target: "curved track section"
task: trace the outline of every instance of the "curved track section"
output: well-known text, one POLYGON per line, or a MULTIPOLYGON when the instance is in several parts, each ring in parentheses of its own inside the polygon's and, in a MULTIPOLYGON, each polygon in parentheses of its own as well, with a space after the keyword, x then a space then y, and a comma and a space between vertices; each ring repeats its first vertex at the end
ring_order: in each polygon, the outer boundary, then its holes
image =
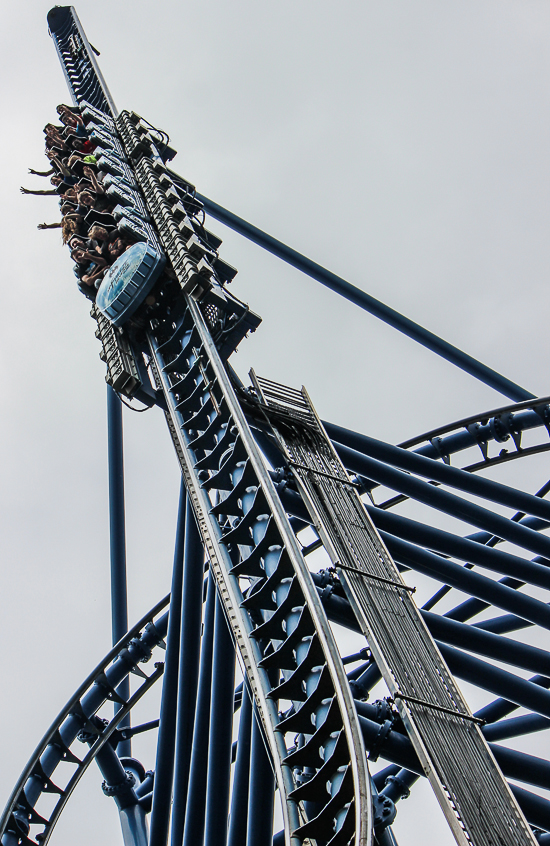
POLYGON ((107 113, 112 117, 116 116, 117 110, 94 56, 94 50, 88 41, 77 15, 74 7, 55 6, 48 14, 48 25, 75 105, 82 101, 86 101, 96 108, 107 113))
POLYGON ((120 640, 85 680, 54 721, 36 748, 13 791, 0 819, 0 835, 2 846, 45 846, 64 807, 88 767, 108 743, 113 741, 117 727, 130 710, 163 674, 164 664, 159 661, 148 675, 141 669, 141 665, 148 662, 156 648, 164 645, 168 613, 162 613, 168 604, 170 597, 165 597, 120 640), (132 672, 140 682, 128 700, 123 700, 117 691, 120 683, 132 672), (108 722, 96 718, 97 713, 107 702, 115 702, 121 706, 112 720, 108 722), (43 794, 53 794, 59 797, 52 810, 48 812, 38 810, 43 794), (72 747, 77 739, 90 743, 88 752, 80 757, 72 747))
MULTIPOLYGON (((540 397, 535 399, 490 410, 436 428, 399 444, 400 448, 440 461, 449 466, 453 463, 453 456, 458 456, 461 467, 470 472, 478 472, 501 464, 536 455, 550 450, 550 397, 540 397), (460 457, 473 448, 481 453, 481 459, 472 461, 472 455, 460 457), (526 432, 534 432, 527 446, 523 439, 526 432)), ((345 447, 361 451, 365 442, 365 436, 324 420, 323 425, 346 465, 345 447)), ((402 496, 376 504, 382 508, 389 508, 407 499, 402 496)), ((377 486, 374 482, 369 488, 371 495, 377 486)))

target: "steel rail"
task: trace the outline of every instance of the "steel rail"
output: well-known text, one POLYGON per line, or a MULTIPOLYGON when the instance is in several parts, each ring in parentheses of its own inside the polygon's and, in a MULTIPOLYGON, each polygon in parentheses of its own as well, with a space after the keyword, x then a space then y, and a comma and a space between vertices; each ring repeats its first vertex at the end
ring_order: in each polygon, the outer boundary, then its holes
MULTIPOLYGON (((286 813, 287 821, 285 828, 287 836, 292 832, 298 831, 308 823, 307 816, 302 819, 298 807, 294 808, 295 802, 290 795, 297 789, 292 771, 285 762, 289 754, 279 727, 281 722, 273 701, 266 696, 275 691, 260 663, 264 658, 264 653, 260 652, 252 635, 255 629, 262 627, 254 624, 254 618, 246 608, 241 610, 244 597, 237 576, 229 574, 237 565, 229 558, 226 550, 221 543, 221 530, 215 523, 210 513, 215 506, 206 496, 206 492, 196 482, 191 488, 195 507, 199 517, 201 532, 206 539, 206 543, 213 569, 218 581, 226 610, 247 672, 250 685, 253 691, 266 732, 275 764, 277 779, 282 795, 287 797, 287 810, 283 802, 283 812, 286 813)), ((156 361, 159 365, 159 374, 166 392, 170 412, 173 416, 173 431, 184 458, 189 454, 188 445, 177 436, 181 433, 182 422, 176 410, 177 403, 174 399, 170 384, 163 366, 163 361, 155 346, 155 340, 151 337, 151 348, 156 361)), ((289 619, 292 619, 291 608, 301 607, 305 610, 301 614, 306 622, 304 634, 298 642, 304 642, 303 637, 310 637, 315 631, 311 624, 307 625, 306 600, 300 598, 295 580, 294 594, 291 605, 287 602, 289 619)), ((271 580, 275 588, 279 584, 280 608, 288 596, 288 589, 283 589, 283 582, 289 578, 289 567, 280 565, 278 561, 272 575, 276 578, 271 580), (279 570, 279 578, 277 578, 277 570, 279 570)), ((363 830, 358 841, 366 844, 370 835, 370 822, 368 813, 365 813, 365 794, 359 794, 356 803, 362 810, 361 826, 363 830)), ((319 601, 310 588, 307 605, 310 610, 317 608, 317 633, 326 626, 324 614, 320 610, 319 601)), ((327 688, 325 698, 333 699, 346 692, 347 682, 339 681, 338 688, 334 685, 327 688)), ((246 557, 254 560, 254 569, 251 561, 248 565, 249 572, 256 574, 253 576, 255 583, 262 572, 259 556, 252 553, 246 557)), ((192 475, 198 460, 191 454, 187 459, 188 464, 183 466, 188 475, 188 483, 190 487, 193 480, 192 475)), ((270 546, 277 548, 276 557, 281 558, 284 548, 276 533, 272 534, 270 546)), ((256 546, 267 536, 266 520, 257 519, 259 534, 256 546)), ((340 716, 342 730, 344 729, 344 721, 353 719, 353 711, 347 703, 340 716)), ((330 662, 336 674, 341 672, 335 647, 331 648, 330 662)), ((277 640, 285 639, 279 623, 279 630, 274 632, 277 637, 267 637, 277 653, 277 640)), ((227 444, 228 450, 232 447, 238 459, 240 443, 234 441, 227 444)), ((249 475, 247 487, 259 489, 259 483, 249 475)), ((304 566, 299 575, 306 584, 310 577, 304 566)), ((312 692, 312 696, 320 683, 327 684, 327 678, 325 675, 322 680, 313 678, 312 682, 318 681, 312 692)), ((362 768, 360 763, 365 760, 359 747, 357 754, 358 769, 362 768)), ((279 506, 277 515, 283 524, 287 517, 279 506)), ((229 472, 231 467, 224 467, 227 474, 226 484, 233 485, 229 472)), ((241 573, 246 576, 247 558, 242 561, 241 573)), ((266 594, 263 601, 272 607, 271 594, 266 594)), ((267 505, 262 501, 259 517, 266 513, 267 505)), ((238 506, 236 510, 242 514, 241 522, 246 522, 246 516, 238 506)), ((297 703, 299 712, 302 706, 307 711, 307 699, 303 706, 301 702, 297 703)), ((368 796, 368 789, 365 778, 363 789, 368 796)), ((267 476, 262 481, 262 490, 267 483, 267 476)), ((223 428, 230 431, 230 420, 223 428)), ((216 441, 212 440, 212 453, 216 447, 216 441)), ((259 596, 256 601, 261 609, 262 603, 259 596)), ((293 534, 290 542, 297 547, 293 534)), ((326 637, 328 633, 325 629, 320 635, 326 637)), ((245 536, 241 539, 246 542, 249 538, 245 536)), ((237 485, 242 477, 236 479, 237 485)), ((303 664, 307 665, 308 661, 304 660, 303 664)), ((217 431, 223 433, 221 427, 217 431)), ((271 525, 269 531, 274 532, 271 525)), ((318 719, 322 719, 321 711, 318 719)), ((350 755, 349 766, 352 763, 350 755)), ((221 505, 216 511, 220 512, 221 505)), ((317 712, 321 704, 319 701, 317 712)), ((226 539, 231 529, 226 534, 226 539)), ((222 375, 221 369, 218 375, 222 375)), ((313 732, 313 726, 309 731, 313 732)), ((259 590, 254 592, 260 594, 259 590)))
POLYGON ((70 6, 54 6, 47 15, 48 25, 74 104, 78 105, 84 99, 111 117, 116 117, 118 112, 94 55, 94 51, 87 38, 74 7, 70 6))
POLYGON ((16 784, 0 818, 0 838, 3 846, 16 846, 22 834, 21 822, 25 820, 30 825, 42 825, 40 844, 46 844, 56 822, 70 795, 91 762, 135 703, 162 674, 162 665, 148 677, 140 669, 138 677, 146 676, 140 687, 117 713, 104 732, 100 732, 90 724, 90 718, 108 701, 114 701, 116 687, 149 655, 152 648, 162 642, 167 626, 167 613, 154 625, 155 620, 168 604, 170 596, 166 596, 121 639, 87 677, 57 716, 35 749, 16 784), (69 748, 84 727, 98 734, 98 739, 83 759, 79 759, 69 748), (61 796, 47 819, 42 817, 33 810, 42 793, 53 790, 61 796), (64 788, 56 788, 51 778, 60 763, 76 764, 77 770, 64 788), (14 814, 20 806, 19 819, 14 814))
MULTIPOLYGON (((398 444, 400 448, 408 450, 417 447, 416 452, 427 457, 442 459, 447 462, 452 454, 480 444, 486 444, 493 440, 503 443, 509 440, 512 435, 521 436, 522 431, 547 425, 550 421, 550 395, 499 407, 457 420, 408 439, 398 444), (445 439, 441 436, 446 435, 456 430, 463 430, 445 439)), ((332 440, 357 448, 363 438, 362 434, 328 421, 321 421, 332 440)), ((504 458, 498 456, 488 460, 482 449, 485 460, 479 464, 498 463, 504 458)), ((517 452, 522 451, 516 444, 517 452)))
MULTIPOLYGON (((302 629, 296 628, 301 633, 301 640, 296 641, 296 634, 292 643, 303 644, 301 659, 293 676, 301 675, 309 691, 305 705, 301 701, 301 695, 295 708, 303 714, 306 709, 310 719, 315 721, 316 725, 311 722, 310 733, 319 733, 323 719, 327 714, 327 708, 319 698, 320 690, 332 700, 333 706, 329 711, 332 719, 331 724, 332 734, 334 730, 334 715, 339 712, 340 738, 335 747, 324 735, 318 742, 319 746, 320 760, 318 781, 322 781, 331 786, 331 795, 325 800, 323 819, 310 820, 305 810, 306 802, 301 800, 302 794, 311 792, 311 787, 300 789, 294 780, 290 766, 286 763, 285 772, 290 776, 287 787, 295 791, 296 796, 289 802, 299 811, 293 820, 292 829, 300 829, 293 835, 301 838, 307 836, 305 826, 300 823, 309 824, 309 835, 312 830, 312 825, 323 828, 323 834, 332 827, 334 831, 333 843, 347 843, 351 835, 355 835, 357 846, 369 843, 371 835, 370 804, 369 783, 366 774, 366 766, 360 731, 354 720, 354 709, 346 678, 321 605, 302 558, 297 543, 275 492, 270 490, 274 518, 273 525, 282 536, 279 552, 274 555, 268 551, 264 556, 256 556, 255 567, 262 569, 262 561, 267 562, 270 557, 284 557, 284 566, 276 565, 272 576, 280 569, 280 586, 277 592, 282 610, 285 604, 285 596, 288 592, 285 582, 288 562, 296 566, 297 571, 293 583, 292 602, 300 601, 295 596, 301 592, 303 596, 303 611, 301 617, 302 629), (347 775, 342 780, 340 776, 343 746, 348 748, 343 760, 348 759, 348 768, 352 776, 351 782, 347 775), (311 664, 312 659, 319 660, 318 648, 324 656, 323 670, 320 675, 311 664), (315 638, 316 649, 311 648, 308 631, 312 631, 315 638), (350 783, 353 782, 353 789, 350 794, 350 783), (353 826, 350 832, 350 819, 353 826)), ((68 50, 63 51, 63 44, 59 52, 75 102, 81 102, 84 96, 96 107, 104 108, 112 118, 117 114, 111 99, 104 97, 106 104, 95 96, 101 96, 105 87, 89 49, 87 54, 89 75, 96 86, 92 89, 82 87, 83 79, 78 78, 79 67, 74 67, 74 56, 70 55, 75 44, 70 43, 68 50)), ((197 281, 196 266, 185 249, 182 249, 182 239, 175 227, 175 218, 167 219, 166 210, 166 202, 164 202, 164 214, 156 216, 161 236, 166 234, 162 228, 167 223, 174 268, 184 285, 189 285, 190 276, 197 281), (175 249, 177 256, 173 255, 175 249)), ((135 152, 136 133, 123 114, 118 123, 120 135, 124 142, 126 153, 131 160, 135 152)), ((261 530, 265 527, 265 520, 261 519, 263 515, 258 513, 254 503, 250 503, 248 515, 243 512, 242 522, 255 523, 253 530, 255 534, 253 546, 259 546, 261 530)), ((223 589, 225 579, 220 579, 219 567, 216 576, 222 587, 221 594, 226 612, 228 611, 234 632, 237 606, 228 601, 229 592, 223 589)), ((276 758, 289 757, 280 728, 276 738, 271 737, 271 751, 277 753, 276 758)), ((59 22, 62 17, 74 28, 78 29, 72 8, 53 10, 50 16, 51 24, 55 16, 59 22)), ((265 696, 258 696, 258 687, 253 673, 251 680, 259 713, 264 720, 268 703, 265 696)), ((194 302, 188 301, 188 312, 196 322, 198 319, 201 330, 207 331, 201 323, 203 317, 198 309, 193 314, 194 302)), ((288 636, 292 633, 291 627, 293 622, 295 604, 286 610, 283 620, 288 624, 288 636)), ((219 515, 223 519, 215 521, 218 535, 214 535, 216 546, 220 546, 220 526, 227 527, 227 516, 219 515)), ((269 606, 264 613, 258 609, 250 616, 250 620, 264 614, 264 625, 270 623, 271 610, 269 606)), ((272 649, 281 644, 281 638, 265 637, 260 640, 261 648, 265 647, 266 642, 271 644, 272 649)), ((197 360, 204 381, 204 364, 201 354, 194 359, 190 357, 187 362, 192 369, 197 360)), ((252 457, 251 466, 255 464, 260 476, 265 473, 258 453, 252 457)), ((170 408, 170 412, 177 412, 176 418, 178 426, 176 431, 172 421, 172 431, 179 435, 181 423, 181 409, 170 408)), ((240 422, 244 430, 239 433, 242 441, 248 439, 253 444, 252 439, 246 429, 244 418, 240 422)), ((215 459, 219 460, 219 451, 216 436, 221 434, 219 429, 213 440, 211 453, 215 453, 215 459)), ((192 219, 199 206, 193 199, 191 206, 188 202, 186 207, 192 219)), ((264 653, 252 642, 252 649, 245 650, 248 655, 256 649, 256 662, 264 653)), ((204 507, 208 504, 204 502, 198 510, 198 516, 204 527, 204 507)), ((219 412, 214 390, 208 392, 214 408, 219 412)), ((232 481, 238 485, 240 469, 237 462, 232 481)), ((285 808, 287 840, 291 832, 288 813, 285 808)), ((274 725, 280 722, 279 717, 270 702, 274 725)), ((233 576, 233 592, 240 591, 239 580, 233 576)), ((224 372, 218 384, 226 378, 225 390, 231 392, 231 387, 224 372)), ((242 415, 236 403, 232 410, 232 418, 242 415)), ((71 37, 61 26, 58 33, 66 39, 71 37)), ((236 637, 243 640, 241 626, 237 625, 236 637)), ((215 572, 217 563, 210 547, 209 551, 215 572)), ((196 385, 200 384, 200 375, 191 373, 196 385)), ((210 428, 211 421, 206 413, 205 431, 210 428)), ((287 669, 282 668, 283 680, 291 675, 287 669)), ((258 577, 256 572, 252 577, 253 586, 257 587, 258 577)), ((169 384, 169 396, 174 397, 173 384, 169 384)), ((279 778, 279 787, 285 787, 285 779, 279 778)), ((231 431, 228 427, 234 421, 230 418, 226 423, 226 430, 231 431)), ((163 368, 156 367, 157 373, 163 377, 163 368)), ((208 449, 205 451, 198 452, 208 458, 208 449)), ((102 122, 105 127, 109 128, 109 123, 107 119, 102 122)), ((235 565, 230 559, 226 562, 228 567, 235 565)), ((199 406, 203 405, 203 398, 199 396, 199 406)), ((239 600, 243 598, 242 593, 234 598, 239 600)), ((178 443, 180 455, 182 451, 182 444, 178 443)), ((262 674, 256 666, 256 676, 262 674)), ((158 211, 158 208, 150 207, 150 211, 158 211)), ((255 628, 248 620, 249 629, 255 628)), ((231 532, 225 531, 225 540, 231 532)), ((219 401, 224 399, 215 392, 219 401)), ((233 451, 238 452, 235 441, 233 451)), ((276 688, 284 686, 284 680, 282 685, 277 683, 276 688)), ((192 464, 190 469, 193 474, 195 469, 192 464)), ((255 491, 261 490, 259 482, 255 491)), ((262 624, 254 626, 260 630, 262 624)), ((202 413, 195 407, 195 413, 202 413)), ((277 673, 279 683, 281 673, 277 673)), ((262 479, 263 492, 265 479, 262 479)), ((212 343, 212 352, 216 352, 212 343)), ((213 503, 208 502, 209 509, 213 503)), ((266 689, 271 692, 270 685, 266 689)), ((218 549, 218 553, 225 551, 218 549)))

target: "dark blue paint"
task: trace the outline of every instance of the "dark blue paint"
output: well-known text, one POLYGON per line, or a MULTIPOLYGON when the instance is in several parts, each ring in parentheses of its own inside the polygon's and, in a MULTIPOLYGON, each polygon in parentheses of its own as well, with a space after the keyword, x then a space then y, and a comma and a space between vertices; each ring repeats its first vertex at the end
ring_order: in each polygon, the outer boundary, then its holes
POLYGON ((428 330, 331 272, 199 193, 195 196, 203 203, 206 211, 222 223, 337 293, 437 354, 495 390, 517 402, 534 398, 533 394, 447 342, 428 330))
MULTIPOLYGON (((110 556, 112 639, 113 646, 127 633, 128 625, 125 522, 123 443, 122 406, 118 396, 111 387, 107 385, 108 462, 109 494, 110 556)), ((117 692, 126 701, 130 695, 129 679, 126 675, 117 692)), ((131 756, 131 740, 121 741, 118 746, 119 754, 127 757, 131 756)), ((120 729, 130 726, 130 713, 121 722, 120 729)), ((120 703, 114 703, 115 714, 122 707, 120 703)))
POLYGON ((187 504, 186 489, 182 478, 181 484, 176 538, 167 642, 165 670, 163 682, 153 797, 153 802, 151 818, 150 846, 167 846, 171 807, 175 749, 174 740, 177 712, 178 676, 182 599, 184 549, 186 540, 187 504))

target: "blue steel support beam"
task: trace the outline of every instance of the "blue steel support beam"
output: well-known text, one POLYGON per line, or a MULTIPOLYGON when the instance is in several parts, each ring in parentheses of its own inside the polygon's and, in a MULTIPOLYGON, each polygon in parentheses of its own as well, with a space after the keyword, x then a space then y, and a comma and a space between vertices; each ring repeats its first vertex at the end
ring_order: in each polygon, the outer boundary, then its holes
MULTIPOLYGON (((382 757, 395 763, 413 773, 424 775, 422 768, 409 738, 395 731, 390 731, 377 751, 382 757)), ((510 783, 511 789, 528 821, 532 824, 550 831, 550 802, 510 783)), ((505 774, 508 768, 514 771, 513 777, 517 777, 519 760, 507 755, 512 751, 491 743, 490 748, 505 774)), ((376 743, 380 733, 380 723, 358 716, 367 750, 376 743)), ((528 774, 530 756, 517 753, 522 759, 528 774)))
POLYGON ((148 834, 145 810, 139 805, 133 785, 129 781, 124 764, 136 779, 136 783, 140 783, 136 773, 131 764, 131 760, 121 761, 111 744, 107 743, 97 754, 96 761, 105 780, 105 786, 113 797, 119 810, 124 846, 148 846, 148 834))
POLYGON ((396 768, 397 772, 389 774, 386 777, 383 789, 379 791, 380 795, 389 797, 395 803, 401 799, 408 796, 408 791, 418 779, 419 775, 402 768, 396 768))
POLYGON ((273 835, 274 788, 274 777, 270 759, 266 749, 259 722, 260 718, 254 705, 253 711, 250 774, 248 812, 247 846, 270 846, 273 835))
POLYGON ((381 531, 381 536, 393 557, 397 562, 481 599, 505 610, 517 614, 536 625, 549 629, 550 607, 541 601, 515 591, 501 583, 458 565, 449 560, 381 531))
MULTIPOLYGON (((487 723, 492 723, 500 720, 507 716, 518 708, 518 705, 506 698, 499 698, 488 704, 476 712, 475 716, 483 720, 487 723)), ((527 680, 531 683, 545 689, 550 688, 550 680, 547 676, 536 675, 527 680)))
MULTIPOLYGON (((450 619, 462 622, 470 620, 490 606, 486 603, 474 598, 465 601, 456 606, 444 615, 450 619)), ((524 586, 525 582, 509 577, 500 578, 498 582, 516 590, 524 586)))
POLYGON ((550 559, 550 539, 526 527, 435 486, 352 449, 336 443, 335 448, 346 467, 363 476, 386 486, 458 519, 476 526, 496 536, 550 559))
POLYGON ((385 786, 387 781, 391 777, 395 777, 400 772, 404 770, 396 764, 391 764, 371 776, 372 780, 379 794, 385 786))
POLYGON ((227 226, 363 309, 453 364, 500 393, 517 402, 534 398, 533 394, 447 342, 428 330, 341 278, 204 196, 197 193, 197 198, 204 204, 205 210, 215 218, 227 226))
MULTIPOLYGON (((547 673, 550 677, 550 653, 533 646, 499 636, 451 619, 421 610, 421 614, 433 637, 441 643, 464 648, 485 656, 529 671, 538 670, 547 673)), ((332 595, 322 599, 328 619, 353 630, 360 631, 349 602, 340 597, 332 595)), ((373 663, 365 669, 359 666, 357 674, 353 672, 347 675, 352 680, 354 689, 361 688, 368 681, 369 686, 380 678, 378 668, 373 663)))
MULTIPOLYGON (((433 636, 445 643, 464 646, 483 655, 514 664, 526 668, 539 660, 538 654, 531 651, 534 647, 494 635, 483 623, 472 626, 457 622, 446 616, 433 615, 423 609, 421 613, 433 636), (477 638, 480 632, 492 635, 491 639, 477 638)), ((313 579, 317 585, 325 611, 329 620, 353 631, 360 632, 359 626, 349 603, 346 599, 334 594, 324 594, 324 584, 320 574, 312 573, 313 579)), ((365 690, 369 691, 380 678, 380 674, 376 665, 372 664, 358 674, 351 672, 348 676, 356 687, 366 685, 365 690)), ((515 628, 526 628, 532 624, 511 614, 497 619, 518 621, 515 628)), ((465 587, 459 589, 471 590, 471 584, 465 587)), ((546 677, 538 675, 538 683, 546 677)), ((426 570, 416 567, 422 572, 430 573, 426 570)), ((487 604, 493 604, 494 598, 487 604)))
POLYGON ((550 653, 539 648, 481 630, 469 625, 430 612, 420 611, 434 639, 452 646, 456 646, 517 667, 528 671, 545 673, 550 676, 550 653))
MULTIPOLYGON (((354 449, 360 453, 402 470, 422 476, 428 479, 525 513, 537 516, 545 521, 550 521, 550 503, 541 498, 455 467, 434 460, 365 435, 356 435, 354 449)), ((340 444, 336 441, 335 448, 339 451, 340 444)))
MULTIPOLYGON (((550 652, 488 632, 480 627, 473 626, 421 609, 421 614, 433 637, 447 644, 462 647, 499 661, 531 671, 537 670, 547 673, 550 677, 550 652)), ((332 594, 321 598, 323 603, 328 619, 354 631, 360 631, 351 607, 346 599, 332 594)), ((353 671, 347 675, 354 682, 360 684, 362 676, 369 678, 374 673, 378 674, 377 668, 372 664, 365 670, 359 666, 359 672, 353 671)), ((323 593, 322 578, 317 574, 312 574, 321 594, 323 593)))
POLYGON ((487 740, 494 741, 502 740, 534 733, 550 728, 550 719, 541 716, 537 714, 530 714, 522 716, 500 721, 484 727, 483 732, 487 740))
POLYGON ((506 696, 507 700, 550 719, 550 692, 529 681, 518 677, 511 673, 455 648, 442 643, 436 642, 449 668, 454 675, 480 688, 500 696, 506 696))
POLYGON ((482 567, 546 589, 550 589, 550 569, 546 566, 493 548, 411 519, 398 514, 386 511, 366 504, 367 511, 378 529, 429 549, 482 567))
POLYGON ((512 614, 508 614, 473 624, 478 628, 498 634, 503 634, 523 629, 532 625, 532 623, 525 620, 512 614))
MULTIPOLYGON (((518 593, 506 585, 458 565, 449 560, 387 533, 381 530, 381 537, 397 563, 450 585, 455 588, 512 613, 501 619, 518 621, 516 628, 526 627, 533 624, 549 628, 550 610, 548 605, 524 594, 518 593)), ((349 603, 341 597, 330 595, 322 600, 329 619, 355 631, 359 630, 349 603)), ((495 631, 481 622, 476 628, 488 631, 495 631)), ((319 580, 314 578, 318 585, 319 580)))
MULTIPOLYGON (((414 454, 441 461, 441 455, 449 456, 473 446, 479 446, 480 442, 485 443, 495 440, 496 432, 491 422, 485 424, 477 423, 474 430, 463 430, 447 436, 443 435, 434 439, 435 443, 425 443, 413 450, 414 454)), ((361 442, 362 434, 325 420, 321 421, 331 439, 361 451, 361 442)), ((531 410, 520 410, 513 413, 513 431, 518 434, 528 430, 542 427, 546 424, 540 414, 531 410)), ((407 444, 411 442, 405 442, 404 448, 408 448, 407 444)), ((484 415, 480 415, 480 419, 486 419, 484 415)))
POLYGON ((216 602, 212 678, 212 691, 206 803, 206 817, 204 846, 225 846, 227 838, 227 826, 231 768, 232 731, 234 688, 235 649, 222 604, 216 594, 216 602))
POLYGON ((212 674, 212 666, 216 596, 216 587, 211 572, 208 578, 207 596, 204 617, 204 630, 202 638, 197 701, 188 789, 186 816, 184 822, 184 830, 181 829, 182 819, 178 818, 177 825, 172 826, 171 846, 195 846, 202 843, 204 834, 207 775, 207 765, 209 753, 209 738, 212 674))
POLYGON ((251 740, 252 704, 248 687, 243 685, 236 760, 232 793, 228 840, 227 846, 243 846, 246 842, 248 811, 251 740))
MULTIPOLYGON (((497 583, 515 591, 524 581, 546 588, 550 587, 550 569, 534 561, 530 561, 492 548, 409 519, 400 515, 377 508, 366 504, 367 510, 378 530, 386 537, 391 535, 398 538, 415 542, 414 549, 419 549, 415 543, 419 543, 431 550, 435 550, 445 555, 450 555, 498 572, 511 574, 518 579, 506 578, 497 583)), ((301 499, 295 492, 279 484, 277 488, 287 512, 301 517, 305 515, 305 508, 301 499)), ((470 599, 463 605, 471 610, 471 617, 489 605, 477 599, 470 599)), ((449 564, 457 578, 469 578, 467 571, 450 562, 449 564)), ((526 620, 519 620, 518 627, 530 625, 526 620)), ((468 617, 454 617, 454 612, 450 612, 447 616, 456 619, 468 619, 468 617)), ((447 568, 447 562, 440 558, 442 568, 447 568)), ((429 559, 435 564, 436 558, 429 559)), ((437 577, 443 579, 441 572, 437 577)), ((410 568, 410 559, 406 563, 410 568)), ((491 579, 491 585, 496 584, 491 579)))
POLYGON ((150 846, 166 846, 170 821, 175 750, 174 741, 177 713, 179 649, 180 645, 184 549, 186 539, 187 495, 185 486, 182 478, 181 483, 174 560, 165 667, 162 692, 159 731, 157 746, 156 763, 151 819, 150 846))
POLYGON ((179 659, 179 678, 186 681, 178 686, 178 697, 176 738, 176 754, 174 780, 174 801, 172 825, 179 831, 183 832, 186 809, 193 736, 199 667, 203 596, 204 564, 204 551, 191 504, 188 498, 187 506, 181 629, 181 637, 179 659))
MULTIPOLYGON (((112 632, 113 646, 127 633, 128 625, 125 523, 124 483, 123 446, 122 405, 117 395, 111 387, 107 385, 108 462, 109 506, 110 548, 111 604, 112 632)), ((119 743, 118 750, 121 756, 131 757, 131 741, 127 739, 119 743)), ((130 695, 129 677, 126 677, 121 684, 118 693, 124 700, 128 700, 130 695)), ((120 729, 130 726, 130 713, 121 721, 120 729)), ((115 715, 123 705, 119 703, 114 704, 115 715)))
MULTIPOLYGON (((526 818, 531 825, 538 828, 546 830, 550 830, 550 816, 549 812, 550 804, 547 800, 510 782, 509 786, 526 818)), ((550 837, 550 835, 543 835, 546 837, 550 837)), ((549 840, 544 841, 548 844, 549 840)))

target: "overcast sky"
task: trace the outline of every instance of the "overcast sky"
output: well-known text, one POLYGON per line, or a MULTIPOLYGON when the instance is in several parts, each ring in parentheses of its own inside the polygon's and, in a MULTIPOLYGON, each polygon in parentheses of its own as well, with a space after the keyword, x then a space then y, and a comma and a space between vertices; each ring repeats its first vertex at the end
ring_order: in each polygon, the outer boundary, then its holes
MULTIPOLYGON (((278 0, 84 1, 76 7, 90 41, 101 51, 100 64, 118 108, 131 108, 168 132, 179 153, 173 166, 203 193, 411 317, 536 394, 550 394, 548 313, 550 194, 550 7, 545 0, 431 2, 427 0, 278 0)), ((47 187, 26 168, 45 169, 42 128, 69 95, 46 25, 47 2, 6 3, 0 35, 2 75, 2 206, 0 210, 4 295, 1 322, 2 585, 0 607, 4 636, 2 659, 0 804, 6 798, 36 743, 59 709, 110 646, 104 370, 87 302, 79 293, 58 232, 38 232, 35 224, 60 217, 54 199, 21 197, 18 186, 47 187)), ((213 221, 210 228, 224 238, 221 255, 240 270, 232 290, 264 318, 262 326, 233 359, 243 379, 252 365, 259 374, 298 387, 305 384, 322 417, 393 442, 504 402, 501 396, 213 221)), ((130 618, 133 623, 169 589, 179 472, 162 415, 153 411, 142 415, 125 414, 130 618)), ((95 769, 69 805, 52 841, 62 846, 120 842, 116 809, 102 794, 95 769)), ((427 800, 404 803, 398 829, 402 846, 452 841, 427 800)), ((535 490, 547 479, 548 461, 518 471, 525 489, 535 490)), ((146 768, 153 766, 151 745, 140 750, 146 768)))

